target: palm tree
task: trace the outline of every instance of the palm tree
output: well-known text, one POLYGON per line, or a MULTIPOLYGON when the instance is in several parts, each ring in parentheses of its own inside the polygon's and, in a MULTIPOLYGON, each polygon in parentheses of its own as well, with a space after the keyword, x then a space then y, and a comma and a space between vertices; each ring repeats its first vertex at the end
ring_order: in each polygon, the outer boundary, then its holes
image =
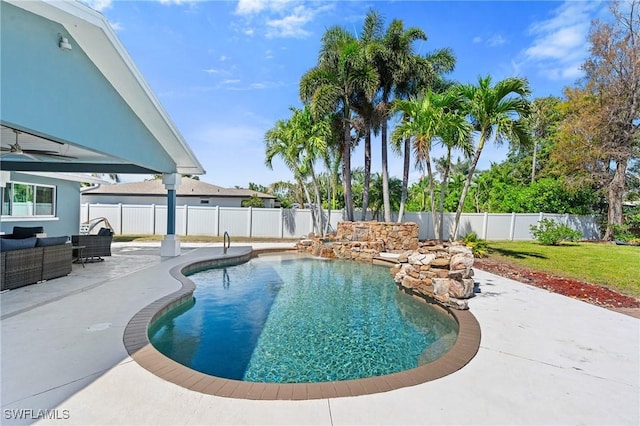
POLYGON ((329 125, 329 136, 327 140, 327 148, 324 152, 323 161, 325 166, 327 202, 327 219, 325 227, 324 234, 329 234, 331 226, 331 210, 337 208, 336 201, 336 197, 339 187, 339 169, 341 157, 341 121, 334 113, 326 118, 329 125))
POLYGON ((454 109, 447 122, 443 123, 444 127, 441 137, 441 141, 447 150, 446 156, 443 162, 443 168, 441 188, 439 204, 439 212, 440 216, 439 223, 439 233, 435 234, 437 239, 444 240, 444 201, 447 189, 450 171, 452 167, 451 154, 454 149, 461 150, 466 158, 472 157, 473 149, 470 138, 471 127, 459 110, 454 109))
POLYGON ((331 133, 331 128, 329 119, 314 120, 309 107, 306 106, 302 109, 291 108, 293 115, 290 121, 292 134, 294 140, 298 145, 298 150, 301 157, 301 161, 309 172, 313 184, 315 199, 315 205, 311 205, 312 213, 316 221, 317 230, 319 235, 324 235, 324 227, 322 223, 323 216, 322 205, 318 183, 318 180, 314 165, 317 160, 325 157, 327 149, 327 141, 330 137, 331 133))
POLYGON ((352 120, 352 124, 359 138, 364 138, 364 176, 362 198, 362 211, 361 220, 366 220, 366 214, 369 203, 369 192, 371 180, 371 152, 372 133, 376 135, 379 133, 380 125, 380 118, 375 104, 376 100, 368 100, 361 96, 356 96, 352 101, 352 109, 359 115, 352 120))
POLYGON ((269 130, 265 136, 267 146, 266 153, 266 165, 271 168, 274 156, 279 155, 293 172, 300 184, 305 190, 306 197, 311 207, 313 222, 318 235, 323 235, 324 229, 322 222, 323 215, 318 180, 314 165, 319 158, 323 158, 327 149, 327 140, 330 135, 330 120, 314 120, 310 109, 306 106, 302 109, 291 108, 292 116, 289 120, 284 121, 280 120, 274 129, 269 130), (307 175, 311 176, 315 199, 315 204, 311 203, 311 198, 302 178, 307 175))
POLYGON ((477 85, 460 85, 460 94, 465 99, 462 107, 473 127, 474 133, 478 135, 478 142, 474 152, 469 171, 458 205, 452 231, 450 235, 451 240, 456 239, 460 217, 469 188, 482 151, 487 141, 493 141, 498 144, 507 141, 512 144, 530 145, 531 139, 527 127, 521 119, 529 114, 530 104, 526 97, 531 93, 526 79, 520 78, 507 78, 498 82, 492 87, 491 76, 479 77, 477 85))
POLYGON ((426 35, 423 30, 413 27, 405 30, 403 21, 397 19, 392 21, 386 32, 382 41, 382 48, 378 50, 376 57, 376 67, 380 76, 381 100, 380 109, 382 117, 381 130, 381 168, 384 211, 384 221, 391 222, 391 213, 389 191, 388 158, 388 120, 391 109, 392 96, 398 83, 403 81, 410 71, 418 62, 414 60, 416 56, 413 51, 413 42, 419 40, 426 40, 426 35))
MULTIPOLYGON (((356 93, 352 101, 352 107, 359 117, 360 130, 364 138, 364 177, 362 199, 362 207, 361 220, 366 220, 366 216, 369 205, 369 194, 371 179, 371 132, 377 134, 380 128, 380 115, 378 109, 380 102, 380 97, 375 95, 380 92, 378 91, 371 96, 366 93, 356 93)), ((378 52, 382 47, 381 41, 383 26, 383 22, 380 16, 374 10, 370 10, 367 14, 364 22, 362 32, 359 39, 360 47, 364 53, 366 60, 373 63, 378 52)))
POLYGON ((280 157, 286 166, 293 172, 295 180, 302 191, 308 204, 312 202, 305 182, 306 176, 303 168, 301 164, 296 145, 290 135, 290 124, 288 120, 278 120, 273 128, 267 131, 265 135, 265 164, 269 169, 273 168, 272 162, 275 157, 280 157))
MULTIPOLYGON (((435 86, 438 82, 442 82, 441 74, 452 71, 455 65, 455 58, 449 49, 441 49, 422 56, 415 54, 413 48, 414 41, 427 40, 427 36, 421 29, 413 27, 405 30, 402 20, 393 20, 382 39, 382 47, 377 50, 376 63, 381 79, 381 101, 378 109, 383 118, 381 125, 382 141, 381 145, 382 175, 385 221, 391 221, 391 214, 388 185, 389 179, 388 168, 387 139, 388 119, 392 109, 392 97, 403 99, 407 99, 411 96, 416 96, 425 89, 435 86)), ((403 173, 402 191, 403 195, 400 205, 401 214, 403 212, 407 194, 410 153, 409 141, 405 140, 405 155, 403 173)))
POLYGON ((429 186, 431 213, 433 228, 436 235, 440 235, 438 224, 436 217, 434 176, 431 164, 430 153, 433 141, 437 141, 449 147, 449 153, 454 147, 463 146, 470 132, 469 124, 460 112, 461 99, 455 90, 450 90, 443 93, 437 93, 429 89, 422 98, 406 100, 396 100, 394 110, 402 112, 408 119, 399 124, 392 136, 393 141, 397 145, 408 138, 413 138, 413 148, 416 158, 416 166, 426 171, 429 186))
MULTIPOLYGON (((287 167, 291 170, 298 185, 302 190, 305 199, 308 204, 312 203, 306 182, 308 171, 305 164, 301 161, 298 145, 292 135, 292 126, 289 120, 279 120, 274 128, 267 131, 265 135, 265 149, 266 153, 265 164, 268 168, 272 169, 272 162, 275 157, 280 157, 287 167)), ((317 224, 314 216, 314 226, 317 224)))
POLYGON ((355 93, 364 93, 368 98, 372 98, 378 87, 378 76, 376 70, 366 59, 366 55, 356 39, 346 29, 339 27, 332 27, 326 31, 322 38, 322 46, 319 58, 318 65, 306 73, 302 78, 300 84, 300 96, 305 103, 309 104, 315 117, 325 116, 333 112, 338 112, 342 118, 343 126, 342 158, 345 207, 347 220, 353 221, 354 216, 353 207, 353 197, 351 187, 351 164, 352 132, 351 101, 355 93))
MULTIPOLYGON (((443 79, 441 75, 452 71, 455 65, 455 58, 452 52, 448 49, 442 49, 434 52, 423 57, 417 56, 412 58, 416 65, 409 66, 406 72, 397 84, 395 94, 396 99, 406 99, 419 96, 420 92, 430 88, 437 92, 441 92, 446 90, 453 84, 443 79)), ((397 144, 392 145, 395 151, 403 155, 403 166, 402 193, 397 220, 398 224, 402 222, 408 195, 408 185, 411 151, 410 142, 410 138, 405 138, 402 148, 397 144)))

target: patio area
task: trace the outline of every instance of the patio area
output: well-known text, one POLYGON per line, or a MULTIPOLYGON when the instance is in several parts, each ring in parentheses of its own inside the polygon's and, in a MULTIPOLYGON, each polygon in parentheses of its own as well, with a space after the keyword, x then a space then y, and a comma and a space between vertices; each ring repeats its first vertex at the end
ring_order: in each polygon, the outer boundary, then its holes
MULTIPOLYGON (((174 266, 222 252, 221 245, 183 245, 182 256, 175 258, 159 258, 160 244, 113 243, 113 256, 98 264, 75 265, 69 276, 0 294, 2 424, 114 424, 118 425, 205 424, 458 424, 640 424, 640 323, 639 319, 476 270, 481 292, 470 301, 470 308, 480 324, 483 336, 478 354, 462 370, 432 382, 373 395, 305 401, 257 401, 225 398, 197 393, 158 378, 130 358, 121 340, 128 321, 147 304, 178 289, 180 284, 167 273, 174 266)), ((287 248, 293 244, 264 243, 252 245, 256 248, 278 247, 287 248)))

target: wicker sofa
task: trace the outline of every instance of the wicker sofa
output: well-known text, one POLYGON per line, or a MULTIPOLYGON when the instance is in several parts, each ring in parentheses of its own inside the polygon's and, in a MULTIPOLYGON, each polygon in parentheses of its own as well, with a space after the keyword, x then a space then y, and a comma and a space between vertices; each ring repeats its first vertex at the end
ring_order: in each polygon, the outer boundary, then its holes
POLYGON ((5 235, 0 241, 0 290, 8 290, 67 275, 72 271, 72 249, 67 236, 61 237, 44 237, 14 238, 5 235))

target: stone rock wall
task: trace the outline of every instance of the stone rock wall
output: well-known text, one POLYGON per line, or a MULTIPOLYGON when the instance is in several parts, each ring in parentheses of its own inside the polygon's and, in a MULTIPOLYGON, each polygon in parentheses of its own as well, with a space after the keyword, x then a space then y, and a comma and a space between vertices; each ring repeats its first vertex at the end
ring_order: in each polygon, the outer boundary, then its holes
POLYGON ((368 222, 339 222, 337 228, 336 241, 349 242, 377 242, 382 241, 384 244, 384 251, 391 252, 398 250, 414 250, 418 248, 419 226, 415 223, 410 222, 402 223, 391 223, 370 221, 368 222))
POLYGON ((468 309, 468 299, 474 295, 473 265, 474 259, 471 249, 459 243, 452 243, 438 244, 430 242, 420 244, 419 248, 407 256, 406 261, 402 258, 391 270, 391 274, 399 287, 407 293, 428 299, 434 299, 445 305, 458 309, 468 309))
POLYGON ((428 300, 435 300, 447 306, 459 309, 468 309, 468 299, 474 295, 473 265, 474 259, 471 249, 460 243, 418 242, 418 226, 414 223, 395 224, 372 222, 339 222, 337 235, 324 238, 311 237, 300 241, 297 245, 297 250, 321 257, 369 262, 380 260, 395 263, 390 273, 400 289, 409 294, 428 300))

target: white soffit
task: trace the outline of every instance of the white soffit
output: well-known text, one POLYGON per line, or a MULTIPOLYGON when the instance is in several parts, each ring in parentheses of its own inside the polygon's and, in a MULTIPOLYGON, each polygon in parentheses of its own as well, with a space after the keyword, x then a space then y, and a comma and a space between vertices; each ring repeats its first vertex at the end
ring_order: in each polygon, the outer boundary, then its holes
POLYGON ((62 180, 69 181, 84 183, 103 184, 109 184, 110 182, 105 180, 98 177, 93 176, 84 174, 60 173, 54 172, 15 172, 17 173, 36 176, 62 180))

